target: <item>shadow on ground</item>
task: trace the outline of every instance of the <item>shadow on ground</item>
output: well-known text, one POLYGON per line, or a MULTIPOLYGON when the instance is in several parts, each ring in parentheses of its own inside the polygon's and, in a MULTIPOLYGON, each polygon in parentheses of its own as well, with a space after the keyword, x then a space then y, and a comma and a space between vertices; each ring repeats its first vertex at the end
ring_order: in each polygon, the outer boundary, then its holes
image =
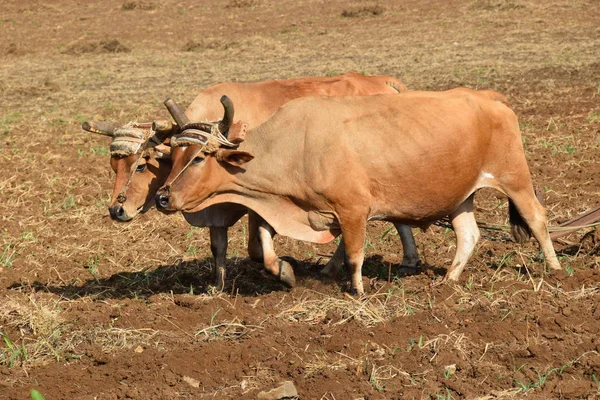
MULTIPOLYGON (((80 284, 75 283, 63 285, 46 284, 36 281, 31 285, 35 291, 46 291, 60 295, 67 299, 75 299, 83 297, 93 297, 98 300, 128 298, 147 298, 155 294, 164 293, 182 294, 186 293, 197 294, 213 292, 214 275, 212 271, 212 260, 207 258, 203 260, 183 261, 170 265, 162 265, 155 268, 148 267, 136 272, 120 272, 104 278, 91 278, 80 284)), ((282 290, 286 290, 285 286, 263 272, 260 264, 252 262, 247 259, 235 258, 228 260, 227 281, 224 291, 238 294, 244 296, 254 296, 282 290)), ((13 284, 11 288, 19 288, 22 284, 13 284)))
MULTIPOLYGON (((131 298, 147 298, 158 293, 187 294, 195 294, 210 293, 214 291, 213 282, 212 259, 207 258, 202 260, 183 261, 170 265, 162 265, 155 268, 149 267, 136 272, 120 272, 104 278, 91 278, 80 284, 51 285, 37 281, 30 285, 33 290, 53 293, 67 299, 75 299, 83 297, 92 297, 97 300, 131 298)), ((285 291, 289 289, 263 269, 262 265, 245 258, 233 258, 228 260, 227 278, 224 292, 244 296, 256 296, 278 291, 285 291)), ((443 276, 446 269, 424 264, 417 268, 409 268, 385 262, 381 256, 377 255, 366 258, 363 268, 363 276, 373 279, 385 281, 402 279, 402 277, 424 273, 433 276, 443 276)), ((346 269, 339 279, 332 279, 320 274, 323 264, 311 259, 293 262, 299 287, 310 281, 319 281, 343 291, 349 290, 349 273, 346 269)), ((16 283, 8 287, 12 289, 23 288, 23 283, 16 283)))

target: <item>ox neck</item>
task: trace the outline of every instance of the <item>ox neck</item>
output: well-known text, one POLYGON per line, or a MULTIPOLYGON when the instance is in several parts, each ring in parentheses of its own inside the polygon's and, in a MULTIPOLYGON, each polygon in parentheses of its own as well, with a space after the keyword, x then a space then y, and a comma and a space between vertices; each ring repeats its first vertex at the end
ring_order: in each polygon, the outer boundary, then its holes
POLYGON ((272 134, 266 130, 259 127, 249 131, 248 139, 239 146, 238 150, 250 152, 255 158, 241 167, 246 171, 240 173, 237 167, 228 168, 232 181, 236 188, 235 192, 246 194, 254 193, 252 197, 261 197, 260 193, 280 195, 284 196, 290 193, 290 187, 298 179, 302 179, 300 168, 296 161, 301 155, 293 155, 290 147, 286 146, 287 140, 280 138, 276 141, 271 140, 272 134), (295 171, 291 175, 289 171, 295 171))

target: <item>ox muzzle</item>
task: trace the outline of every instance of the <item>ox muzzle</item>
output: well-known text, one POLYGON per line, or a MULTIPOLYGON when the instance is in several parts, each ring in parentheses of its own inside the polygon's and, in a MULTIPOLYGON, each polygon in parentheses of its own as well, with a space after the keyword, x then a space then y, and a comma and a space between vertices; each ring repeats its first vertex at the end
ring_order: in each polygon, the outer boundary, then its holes
POLYGON ((170 196, 167 194, 158 192, 155 196, 155 198, 156 208, 160 211, 169 211, 168 208, 170 204, 170 196))
POLYGON ((117 204, 109 207, 108 209, 111 219, 123 222, 128 221, 132 219, 132 217, 128 216, 125 210, 121 204, 117 204))

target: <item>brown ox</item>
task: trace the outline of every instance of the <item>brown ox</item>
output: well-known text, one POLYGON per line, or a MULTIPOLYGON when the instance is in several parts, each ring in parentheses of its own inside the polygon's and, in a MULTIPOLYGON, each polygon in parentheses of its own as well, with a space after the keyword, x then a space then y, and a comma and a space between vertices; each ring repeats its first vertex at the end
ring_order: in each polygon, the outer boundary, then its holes
MULTIPOLYGON (((488 95, 467 89, 458 89, 445 92, 409 92, 401 94, 362 97, 304 98, 287 103, 265 123, 251 131, 238 149, 215 147, 212 134, 205 134, 206 144, 177 147, 172 151, 173 167, 167 185, 157 193, 157 208, 165 210, 181 210, 191 212, 224 202, 238 203, 256 212, 280 234, 301 240, 324 243, 342 233, 352 274, 351 293, 363 293, 361 270, 364 257, 365 228, 368 220, 382 220, 422 227, 448 214, 457 235, 457 252, 445 278, 457 281, 480 236, 473 214, 473 197, 476 190, 485 187, 495 188, 508 196, 513 212, 521 216, 522 231, 530 230, 540 244, 549 268, 561 269, 548 234, 545 210, 536 198, 522 146, 517 117, 503 102, 491 100, 488 95)), ((186 131, 173 141, 186 143, 186 131)))
MULTIPOLYGON (((355 73, 348 73, 341 76, 277 80, 251 84, 235 83, 218 84, 202 91, 185 111, 185 115, 180 111, 174 114, 180 126, 192 121, 218 121, 222 115, 222 106, 218 99, 226 92, 235 102, 239 110, 236 117, 247 123, 252 128, 261 124, 282 105, 292 99, 308 96, 367 95, 403 92, 406 88, 403 83, 394 78, 383 76, 365 76, 355 73)), ((154 203, 155 193, 165 182, 171 170, 170 147, 155 145, 164 141, 168 144, 170 136, 181 128, 167 124, 158 131, 151 141, 147 140, 151 134, 149 124, 133 125, 122 127, 116 124, 91 122, 84 125, 84 129, 97 133, 102 133, 114 137, 111 146, 111 166, 116 174, 111 203, 109 210, 112 219, 128 222, 140 212, 147 211, 154 203)), ((183 213, 186 220, 192 225, 210 228, 211 250, 215 259, 217 287, 222 287, 224 282, 227 241, 227 228, 240 219, 247 211, 245 207, 235 204, 219 204, 199 212, 183 213)), ((293 286, 293 275, 285 275, 285 271, 291 270, 287 262, 278 258, 274 251, 271 239, 263 236, 260 242, 256 239, 258 221, 254 213, 250 213, 248 251, 251 258, 256 261, 264 261, 270 269, 276 268, 283 271, 282 281, 293 286)), ((404 248, 403 265, 416 266, 419 262, 416 246, 409 227, 397 225, 404 248)), ((343 246, 341 246, 327 265, 333 274, 343 261, 343 246)))

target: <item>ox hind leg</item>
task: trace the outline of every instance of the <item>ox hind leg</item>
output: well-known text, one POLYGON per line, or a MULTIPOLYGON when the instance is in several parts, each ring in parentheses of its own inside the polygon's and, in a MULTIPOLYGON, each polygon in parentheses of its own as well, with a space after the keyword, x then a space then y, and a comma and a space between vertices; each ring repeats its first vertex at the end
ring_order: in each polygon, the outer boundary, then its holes
POLYGON ((290 287, 294 287, 296 282, 293 269, 290 263, 278 257, 273 248, 273 238, 276 233, 274 230, 268 223, 261 219, 261 220, 258 226, 258 237, 261 243, 264 263, 265 268, 274 275, 279 277, 280 281, 290 287))
MULTIPOLYGON (((402 266, 413 268, 417 268, 421 263, 415 241, 410 227, 406 225, 394 224, 395 227, 400 237, 403 248, 403 255, 402 266)), ((342 265, 347 262, 345 255, 345 246, 343 236, 339 245, 332 257, 321 271, 321 273, 331 277, 336 277, 340 275, 340 270, 342 265)))
POLYGON ((343 236, 336 250, 333 255, 321 271, 321 273, 330 277, 333 278, 339 277, 341 274, 341 268, 347 261, 345 255, 345 245, 343 236))
POLYGON ((215 285, 218 290, 223 290, 225 281, 226 269, 226 256, 228 241, 227 227, 209 227, 210 232, 211 248, 215 263, 215 285))
POLYGON ((403 255, 402 266, 405 267, 416 268, 420 266, 421 262, 419 258, 418 252, 412 231, 412 229, 408 225, 404 225, 393 223, 400 237, 402 243, 403 249, 403 255))
POLYGON ((451 266, 446 273, 444 280, 457 281, 471 256, 480 237, 480 232, 475 219, 473 211, 473 204, 474 194, 473 194, 459 206, 457 210, 450 214, 450 220, 456 235, 457 247, 455 257, 451 266))
POLYGON ((501 189, 505 192, 516 208, 519 214, 525 222, 538 242, 544 255, 547 266, 551 269, 556 270, 562 269, 558 260, 551 241, 548 230, 546 212, 544 208, 540 203, 535 195, 532 185, 529 183, 525 188, 521 186, 508 184, 503 181, 501 189))
POLYGON ((254 212, 248 209, 248 247, 247 245, 248 254, 251 260, 257 262, 262 263, 264 262, 263 253, 262 247, 258 235, 258 228, 263 219, 254 212))

